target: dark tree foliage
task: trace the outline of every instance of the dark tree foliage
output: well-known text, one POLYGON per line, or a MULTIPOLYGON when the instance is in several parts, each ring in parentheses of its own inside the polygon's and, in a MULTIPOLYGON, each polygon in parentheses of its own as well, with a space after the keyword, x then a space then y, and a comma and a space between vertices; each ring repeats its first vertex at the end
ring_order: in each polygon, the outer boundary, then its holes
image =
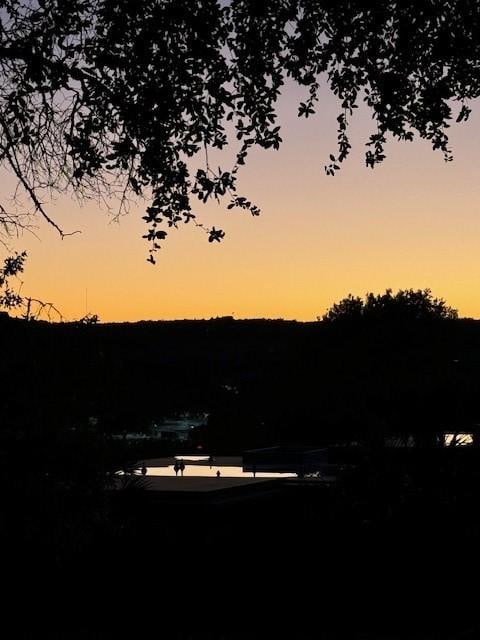
POLYGON ((3 356, 0 365, 2 384, 0 437, 7 440, 35 441, 33 449, 73 429, 91 425, 93 416, 98 434, 146 430, 151 423, 186 412, 209 414, 207 432, 198 432, 197 443, 234 454, 252 447, 284 442, 320 445, 345 439, 368 440, 376 434, 417 434, 423 438, 441 432, 469 431, 469 426, 480 423, 478 399, 480 392, 480 321, 470 320, 395 323, 389 322, 356 323, 264 321, 191 321, 85 325, 81 323, 28 322, 0 317, 0 344, 3 356))
POLYGON ((16 278, 24 269, 24 265, 26 258, 26 251, 19 254, 17 253, 4 259, 3 265, 0 269, 0 307, 4 307, 8 309, 14 308, 20 306, 22 302, 21 296, 12 284, 12 279, 16 278))
MULTIPOLYGON (((191 221, 199 226, 196 203, 227 197, 227 207, 259 213, 258 207, 236 192, 237 173, 253 146, 278 149, 281 140, 275 105, 287 79, 305 87, 305 98, 298 107, 298 115, 308 117, 315 112, 320 84, 327 84, 339 99, 338 150, 330 155, 325 171, 332 176, 349 154, 348 126, 351 115, 363 100, 372 111, 374 129, 367 144, 366 164, 372 168, 383 159, 387 134, 399 140, 426 139, 448 159, 452 159, 446 131, 452 120, 466 120, 470 112, 469 102, 480 94, 480 6, 475 0, 345 1, 278 0, 270 3, 253 0, 43 0, 0 0, 0 161, 13 173, 34 207, 32 213, 40 214, 65 235, 42 204, 51 192, 74 192, 82 197, 119 198, 119 213, 127 210, 130 197, 145 197, 148 203, 145 217, 151 262, 169 228, 191 221), (233 142, 233 157, 229 169, 211 166, 211 149, 222 149, 233 142)), ((0 210, 1 219, 7 229, 23 220, 4 205, 0 210)), ((214 227, 207 229, 210 242, 222 240, 223 231, 214 227)))
MULTIPOLYGON (((24 251, 21 253, 16 252, 2 260, 4 265, 0 267, 0 308, 19 311, 22 318, 26 320, 36 320, 42 318, 50 320, 63 320, 62 315, 52 303, 43 301, 29 296, 22 295, 21 290, 21 281, 18 279, 24 270, 25 262, 28 254, 24 251)), ((82 319, 82 322, 90 323, 98 321, 98 317, 89 315, 82 319)))
POLYGON ((351 294, 332 306, 322 318, 325 322, 356 322, 364 320, 382 321, 389 323, 397 321, 409 321, 457 319, 458 315, 457 310, 449 307, 443 299, 433 297, 430 289, 420 290, 401 290, 393 294, 391 289, 387 289, 384 294, 367 293, 364 300, 351 294))

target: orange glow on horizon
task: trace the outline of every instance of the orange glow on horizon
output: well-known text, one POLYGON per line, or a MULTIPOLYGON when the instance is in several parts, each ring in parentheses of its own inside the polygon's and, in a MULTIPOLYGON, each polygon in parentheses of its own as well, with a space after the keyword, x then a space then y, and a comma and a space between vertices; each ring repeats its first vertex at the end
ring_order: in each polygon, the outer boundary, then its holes
POLYGON ((29 254, 21 292, 55 303, 67 320, 79 318, 87 312, 96 313, 103 322, 188 318, 205 318, 226 315, 242 318, 260 317, 313 320, 346 294, 364 295, 368 291, 380 292, 388 288, 430 288, 463 316, 480 317, 480 211, 477 138, 480 131, 480 110, 474 110, 469 123, 452 127, 451 138, 455 161, 448 164, 424 142, 388 144, 386 161, 373 171, 364 167, 363 146, 371 127, 368 114, 361 113, 352 127, 353 153, 336 177, 327 177, 322 167, 335 147, 335 101, 326 96, 320 115, 307 121, 297 120, 293 94, 285 96, 279 110, 284 142, 279 152, 256 152, 240 175, 238 189, 263 209, 259 219, 240 212, 227 212, 226 206, 199 206, 197 212, 202 221, 226 230, 224 242, 210 244, 200 230, 188 225, 170 232, 155 266, 148 265, 141 205, 132 207, 132 213, 118 224, 110 222, 107 214, 92 203, 80 208, 75 202, 62 198, 47 208, 65 230, 81 229, 83 233, 61 240, 43 223, 38 232, 41 241, 26 233, 15 245, 29 254))

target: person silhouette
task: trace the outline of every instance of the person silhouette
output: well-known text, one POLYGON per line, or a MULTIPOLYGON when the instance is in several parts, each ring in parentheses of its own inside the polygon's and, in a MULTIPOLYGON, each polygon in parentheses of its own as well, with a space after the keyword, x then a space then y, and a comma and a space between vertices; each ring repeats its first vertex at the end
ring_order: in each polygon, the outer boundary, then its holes
POLYGON ((147 473, 147 469, 145 465, 145 462, 143 462, 143 465, 141 469, 141 473, 144 477, 147 473))
POLYGON ((178 461, 175 461, 174 467, 175 475, 178 476, 178 471, 180 470, 180 466, 178 461))
POLYGON ((220 478, 221 474, 220 470, 217 470, 216 475, 217 478, 220 478))
POLYGON ((183 460, 184 459, 182 459, 179 464, 179 468, 181 473, 181 476, 183 476, 185 468, 185 464, 183 460))

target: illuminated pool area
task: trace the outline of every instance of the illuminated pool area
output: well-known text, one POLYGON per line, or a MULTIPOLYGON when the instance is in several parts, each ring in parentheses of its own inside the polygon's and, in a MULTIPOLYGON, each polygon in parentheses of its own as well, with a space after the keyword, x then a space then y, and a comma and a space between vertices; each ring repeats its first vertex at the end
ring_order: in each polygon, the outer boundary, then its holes
MULTIPOLYGON (((257 465, 248 463, 246 467, 242 456, 222 456, 184 455, 138 460, 135 466, 117 473, 118 483, 115 487, 119 489, 132 486, 142 488, 160 500, 197 500, 202 493, 202 500, 219 500, 242 499, 260 493, 282 490, 284 484, 283 480, 295 483, 303 481, 293 469, 284 469, 267 464, 257 465), (183 461, 183 475, 181 469, 183 461)), ((324 482, 323 478, 318 477, 310 479, 319 484, 324 482)))
MULTIPOLYGON (((219 465, 213 464, 209 466, 207 457, 207 464, 190 464, 184 459, 185 468, 183 472, 184 477, 218 477, 218 472, 220 472, 220 477, 225 478, 280 478, 295 477, 295 474, 291 473, 258 472, 254 473, 250 471, 243 471, 243 466, 219 465)), ((173 465, 163 467, 161 466, 147 467, 147 476, 174 477, 182 477, 181 470, 176 473, 173 465)))

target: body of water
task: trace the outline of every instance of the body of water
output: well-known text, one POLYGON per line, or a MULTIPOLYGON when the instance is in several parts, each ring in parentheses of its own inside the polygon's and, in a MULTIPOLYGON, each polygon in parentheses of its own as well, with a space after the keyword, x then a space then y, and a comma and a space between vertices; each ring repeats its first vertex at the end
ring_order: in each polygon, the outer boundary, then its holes
MULTIPOLYGON (((221 477, 236 478, 270 478, 295 477, 297 474, 290 473, 256 472, 254 477, 253 472, 244 472, 242 466, 231 466, 200 464, 194 464, 190 465, 184 460, 185 463, 184 476, 193 477, 217 477, 217 471, 219 471, 221 477)), ((171 477, 176 475, 173 465, 163 467, 147 467, 147 476, 156 476, 171 477)), ((180 470, 177 475, 181 476, 180 470)))

